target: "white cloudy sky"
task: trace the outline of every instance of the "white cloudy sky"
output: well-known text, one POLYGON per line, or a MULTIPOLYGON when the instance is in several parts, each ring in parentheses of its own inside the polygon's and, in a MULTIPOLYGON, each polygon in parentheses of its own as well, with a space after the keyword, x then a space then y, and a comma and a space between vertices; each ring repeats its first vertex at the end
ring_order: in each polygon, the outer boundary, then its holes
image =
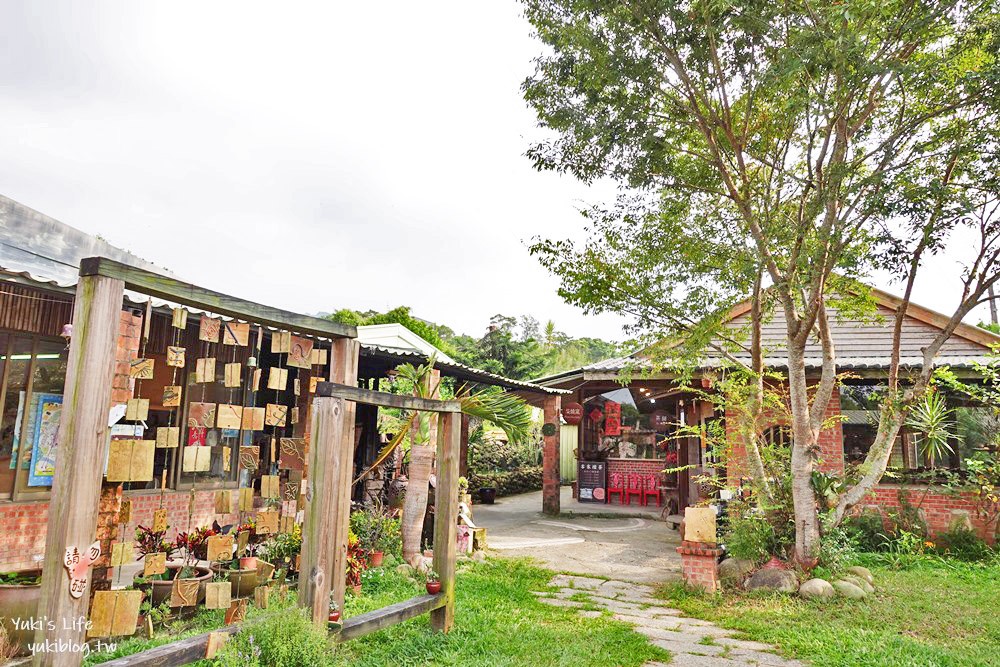
MULTIPOLYGON (((533 171, 523 153, 538 130, 518 91, 538 48, 514 0, 356 3, 160 2, 39 2, 0 2, 0 192, 60 220, 103 237, 200 285, 307 313, 341 307, 385 309, 405 304, 417 315, 468 333, 481 332, 491 314, 531 314, 575 336, 623 337, 618 317, 586 317, 556 296, 557 283, 528 255, 524 243, 536 234, 554 237, 575 235, 581 226, 577 208, 602 196, 569 179, 533 171)), ((948 292, 958 275, 953 262, 942 260, 918 287, 917 300, 942 310, 952 305, 948 292)))

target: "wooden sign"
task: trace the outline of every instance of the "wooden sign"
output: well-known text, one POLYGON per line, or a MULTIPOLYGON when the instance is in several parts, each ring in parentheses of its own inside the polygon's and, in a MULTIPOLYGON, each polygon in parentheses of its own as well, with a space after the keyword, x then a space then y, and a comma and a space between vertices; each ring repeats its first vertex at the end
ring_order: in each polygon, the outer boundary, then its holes
POLYGON ((196 359, 195 383, 211 383, 215 382, 216 376, 216 358, 211 357, 196 359))
POLYGON ((232 601, 229 608, 225 613, 224 622, 227 625, 242 623, 245 619, 247 611, 248 600, 244 599, 238 599, 232 601))
POLYGON ((219 404, 217 414, 216 427, 224 429, 241 429, 243 408, 239 405, 219 404))
POLYGON ((117 567, 130 564, 135 561, 134 552, 134 547, 132 542, 116 542, 111 545, 112 547, 110 562, 111 567, 117 567))
POLYGON ((182 470, 185 472, 206 472, 210 470, 211 466, 211 448, 202 446, 186 446, 183 450, 182 470))
POLYGON ((322 379, 318 376, 314 376, 309 378, 309 393, 315 393, 317 388, 318 383, 322 379))
POLYGON ((250 391, 255 392, 259 391, 260 387, 261 380, 262 374, 262 369, 258 368, 253 371, 250 391))
POLYGON ((132 501, 128 498, 123 498, 118 512, 117 523, 122 524, 126 524, 131 521, 132 511, 132 501))
POLYGON ((267 609, 269 602, 270 588, 267 586, 259 586, 254 589, 254 598, 255 606, 260 609, 267 609))
POLYGON ((231 604, 232 581, 224 581, 222 582, 213 582, 206 584, 206 594, 205 607, 208 609, 228 609, 231 604))
POLYGON ((212 318, 203 314, 200 319, 199 334, 199 340, 214 343, 219 342, 221 323, 221 319, 212 318))
POLYGON ((183 368, 185 365, 185 348, 176 346, 167 346, 166 364, 169 366, 183 368))
POLYGON ((213 535, 208 538, 207 543, 207 560, 211 562, 228 561, 233 558, 233 554, 234 540, 232 535, 213 535))
POLYGON ((135 359, 130 362, 129 376, 133 379, 153 379, 155 359, 135 359))
POLYGON ((295 336, 291 336, 289 355, 287 361, 288 365, 293 367, 307 369, 311 367, 311 361, 314 344, 313 339, 295 336))
POLYGON ((582 421, 583 413, 583 408, 581 404, 575 402, 571 402, 563 405, 561 409, 563 419, 565 420, 567 424, 576 425, 582 421))
POLYGON ((253 446, 241 446, 239 454, 240 460, 240 467, 244 469, 253 471, 258 468, 260 460, 260 447, 255 445, 253 446))
POLYGON ((305 466, 306 443, 304 438, 279 438, 279 448, 280 454, 278 467, 281 469, 303 471, 305 466))
POLYGON ((288 373, 288 369, 284 368, 273 367, 268 369, 269 371, 267 388, 278 391, 283 391, 287 388, 288 373))
POLYGON ((278 532, 278 526, 279 512, 271 510, 265 510, 257 512, 256 531, 259 534, 272 534, 278 532))
POLYGON ((189 403, 188 416, 188 427, 194 427, 211 428, 215 427, 216 419, 216 403, 193 402, 189 403))
POLYGON ((244 553, 248 545, 250 535, 249 531, 245 530, 241 531, 237 534, 237 547, 236 552, 238 555, 244 553))
POLYGON ((248 346, 250 323, 228 321, 223 324, 222 343, 225 345, 239 346, 243 347, 248 346))
POLYGON ((151 530, 154 532, 165 532, 168 527, 167 519, 168 517, 167 509, 162 508, 154 510, 151 530))
POLYGON ((95 541, 82 554, 76 546, 67 548, 64 555, 64 564, 70 580, 69 592, 73 598, 80 598, 83 594, 87 584, 90 567, 101 555, 100 541, 95 541))
POLYGON ((243 409, 241 426, 244 431, 256 431, 263 430, 265 423, 265 408, 261 407, 245 407, 243 409))
POLYGON ((215 499, 215 514, 228 514, 234 511, 234 503, 235 494, 230 490, 220 490, 216 492, 215 499))
POLYGON ((311 365, 316 366, 326 365, 328 358, 328 350, 317 347, 314 347, 311 356, 311 365))
POLYGON ((196 579, 180 579, 178 578, 173 580, 170 599, 168 604, 170 608, 196 606, 198 601, 200 582, 196 579))
POLYGON ((224 369, 224 386, 230 388, 237 388, 241 386, 242 380, 241 374, 242 368, 241 363, 226 363, 224 369))
POLYGON ((182 386, 178 385, 168 385, 164 387, 162 397, 162 405, 165 407, 179 407, 181 403, 182 390, 182 386))
POLYGON ((142 591, 136 590, 109 590, 95 592, 89 618, 88 637, 130 636, 136 632, 140 607, 143 597, 142 591))
POLYGON ((257 564, 257 581, 260 583, 267 582, 272 576, 275 570, 275 566, 269 562, 258 559, 257 564))
POLYGON ((109 448, 108 467, 106 477, 108 482, 145 481, 152 481, 155 446, 156 441, 112 439, 109 448))
POLYGON ((261 496, 264 498, 278 498, 280 494, 280 477, 276 475, 265 475, 261 477, 261 496))
POLYGON ((149 404, 149 399, 134 398, 129 400, 126 405, 126 412, 125 419, 129 421, 144 421, 148 418, 149 404))
POLYGON ((175 328, 182 329, 186 328, 188 312, 183 308, 178 308, 172 309, 172 326, 175 328))
POLYGON ((179 441, 180 427, 158 427, 156 431, 156 448, 175 448, 179 446, 179 441))
POLYGON ((287 406, 278 404, 267 403, 265 410, 265 426, 277 426, 282 427, 286 425, 287 411, 287 406))
POLYGON ((271 353, 289 353, 291 348, 291 336, 290 332, 284 331, 273 332, 271 339, 271 353))
POLYGON ((213 631, 208 633, 205 660, 212 661, 220 651, 224 648, 231 636, 228 632, 213 631))
POLYGON ((227 446, 222 446, 222 450, 223 472, 231 472, 232 454, 232 448, 227 446))
POLYGON ((151 553, 145 555, 144 560, 143 576, 150 576, 162 574, 166 572, 166 553, 161 552, 151 553))
POLYGON ((239 489, 239 511, 252 511, 254 507, 254 491, 252 487, 244 487, 239 489))

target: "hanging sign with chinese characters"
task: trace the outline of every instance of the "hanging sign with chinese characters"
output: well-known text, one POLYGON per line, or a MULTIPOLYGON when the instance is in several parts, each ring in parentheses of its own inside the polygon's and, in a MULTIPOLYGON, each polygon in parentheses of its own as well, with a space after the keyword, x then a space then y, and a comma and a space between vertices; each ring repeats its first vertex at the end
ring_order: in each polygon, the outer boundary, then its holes
POLYGON ((68 547, 65 552, 64 563, 70 579, 70 593, 73 598, 80 598, 87 586, 89 570, 91 566, 100 556, 101 552, 100 541, 95 541, 82 555, 77 547, 68 547))
POLYGON ((574 425, 579 424, 583 416, 583 408, 581 404, 573 402, 563 405, 561 410, 563 418, 567 424, 574 425))
POLYGON ((608 436, 619 436, 621 433, 621 404, 613 401, 608 401, 604 407, 605 414, 604 429, 604 434, 608 436))

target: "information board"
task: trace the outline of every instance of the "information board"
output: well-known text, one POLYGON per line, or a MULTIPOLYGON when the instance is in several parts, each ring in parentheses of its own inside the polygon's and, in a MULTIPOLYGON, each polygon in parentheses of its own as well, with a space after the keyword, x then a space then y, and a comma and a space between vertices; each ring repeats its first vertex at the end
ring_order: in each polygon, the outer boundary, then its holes
POLYGON ((585 502, 604 503, 606 498, 606 481, 607 463, 603 461, 598 462, 590 461, 578 461, 577 485, 578 489, 578 501, 585 502))

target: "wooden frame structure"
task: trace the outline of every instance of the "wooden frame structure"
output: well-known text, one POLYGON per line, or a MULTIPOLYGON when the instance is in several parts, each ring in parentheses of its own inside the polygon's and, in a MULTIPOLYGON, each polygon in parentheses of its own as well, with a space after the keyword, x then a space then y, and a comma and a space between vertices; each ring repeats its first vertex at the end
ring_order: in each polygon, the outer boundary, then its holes
POLYGON ((454 621, 459 469, 462 415, 460 402, 406 396, 361 389, 343 384, 319 382, 313 406, 314 431, 313 444, 310 448, 310 470, 326 471, 321 483, 316 473, 310 482, 329 494, 322 503, 310 503, 303 536, 299 595, 301 603, 311 608, 314 624, 325 624, 328 616, 330 590, 334 600, 342 607, 346 585, 346 556, 351 484, 349 459, 345 465, 343 456, 352 451, 353 439, 337 432, 338 415, 352 410, 355 403, 437 413, 439 417, 436 460, 437 486, 435 503, 433 567, 440 577, 442 588, 439 594, 421 596, 345 620, 338 639, 343 641, 362 636, 428 612, 434 629, 448 632, 454 621), (326 501, 339 509, 334 513, 321 511, 326 501), (333 572, 332 586, 323 576, 328 570, 333 572), (324 563, 324 554, 333 558, 333 564, 324 563), (334 549, 329 548, 329 540, 335 540, 334 549))

